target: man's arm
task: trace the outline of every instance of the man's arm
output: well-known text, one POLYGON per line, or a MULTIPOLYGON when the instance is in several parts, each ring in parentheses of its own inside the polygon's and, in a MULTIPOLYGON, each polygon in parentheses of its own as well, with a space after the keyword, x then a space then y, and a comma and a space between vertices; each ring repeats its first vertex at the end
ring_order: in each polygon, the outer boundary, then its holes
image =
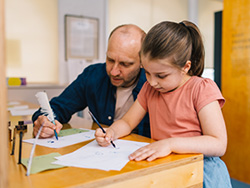
POLYGON ((41 133, 41 138, 45 138, 50 137, 54 135, 54 129, 59 133, 60 129, 62 128, 62 124, 60 123, 66 123, 70 120, 72 115, 76 112, 81 110, 85 108, 87 105, 84 94, 86 80, 87 80, 86 76, 85 71, 83 73, 78 76, 76 80, 71 83, 58 97, 54 97, 50 102, 51 107, 53 110, 55 116, 56 124, 57 125, 55 125, 48 120, 46 116, 43 115, 40 108, 33 114, 32 119, 32 120, 34 124, 34 135, 36 135, 40 127, 43 125, 43 129, 41 133))

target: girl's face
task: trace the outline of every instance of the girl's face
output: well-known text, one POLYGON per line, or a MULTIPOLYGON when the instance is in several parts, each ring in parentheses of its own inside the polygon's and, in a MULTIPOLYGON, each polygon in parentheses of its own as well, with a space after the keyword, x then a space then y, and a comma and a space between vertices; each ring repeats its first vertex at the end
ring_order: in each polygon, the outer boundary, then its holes
POLYGON ((169 92, 174 90, 178 88, 184 84, 190 77, 187 73, 191 66, 191 62, 187 61, 186 65, 182 68, 178 68, 177 66, 173 66, 167 59, 159 59, 151 60, 145 56, 142 55, 141 62, 142 60, 142 65, 145 69, 146 77, 150 85, 155 89, 160 92, 169 92))

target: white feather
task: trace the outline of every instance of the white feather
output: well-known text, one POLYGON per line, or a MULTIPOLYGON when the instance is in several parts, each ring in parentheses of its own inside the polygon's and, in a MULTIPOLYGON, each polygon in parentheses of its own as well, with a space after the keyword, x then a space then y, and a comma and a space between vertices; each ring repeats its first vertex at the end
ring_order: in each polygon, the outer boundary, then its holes
POLYGON ((29 176, 30 174, 32 162, 33 157, 36 145, 37 145, 37 141, 40 135, 41 131, 43 127, 43 125, 42 125, 39 130, 35 138, 34 144, 33 144, 30 155, 28 163, 27 171, 26 175, 29 176))
MULTIPOLYGON (((47 95, 45 92, 39 92, 34 96, 36 96, 41 108, 41 112, 42 112, 47 116, 50 121, 54 122, 54 117, 53 112, 50 106, 47 95)), ((29 176, 30 174, 32 162, 33 157, 35 148, 42 129, 43 128, 43 124, 42 124, 35 138, 35 142, 34 142, 30 155, 28 163, 27 171, 26 175, 29 176)))
POLYGON ((54 124, 54 115, 50 105, 49 102, 46 92, 39 92, 34 96, 36 96, 41 108, 41 112, 45 114, 48 117, 49 121, 53 122, 54 124))

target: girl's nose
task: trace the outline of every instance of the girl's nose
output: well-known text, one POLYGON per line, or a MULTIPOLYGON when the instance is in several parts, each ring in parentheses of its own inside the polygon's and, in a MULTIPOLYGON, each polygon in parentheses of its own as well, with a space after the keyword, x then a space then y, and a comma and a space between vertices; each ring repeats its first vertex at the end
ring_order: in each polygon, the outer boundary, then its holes
POLYGON ((116 76, 120 74, 120 69, 118 65, 118 63, 114 63, 113 68, 112 66, 111 72, 110 72, 112 76, 116 76))
POLYGON ((147 79, 150 85, 153 87, 157 86, 158 84, 157 80, 151 77, 148 77, 147 79))

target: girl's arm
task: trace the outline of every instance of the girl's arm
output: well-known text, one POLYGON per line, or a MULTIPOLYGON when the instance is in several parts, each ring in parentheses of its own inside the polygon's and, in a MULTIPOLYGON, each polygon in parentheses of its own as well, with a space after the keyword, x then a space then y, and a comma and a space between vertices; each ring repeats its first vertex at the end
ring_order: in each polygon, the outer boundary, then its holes
POLYGON ((136 161, 147 159, 149 162, 157 158, 163 157, 168 155, 172 152, 179 153, 202 153, 207 156, 221 156, 225 153, 227 145, 227 136, 225 124, 223 116, 218 101, 215 101, 210 103, 201 109, 198 114, 202 130, 203 135, 199 136, 191 137, 179 137, 166 139, 158 141, 141 148, 132 154, 130 156, 130 160, 138 160, 136 161))
POLYGON ((145 116, 146 112, 137 100, 136 100, 129 110, 128 111, 122 118, 122 119, 115 121, 109 128, 105 129, 106 131, 106 133, 104 133, 98 128, 95 133, 96 140, 100 146, 105 146, 109 145, 111 140, 114 140, 127 135, 131 133, 131 132, 140 122, 143 118, 145 116))
POLYGON ((198 114, 202 130, 203 135, 201 136, 188 138, 184 138, 187 142, 182 144, 182 139, 180 138, 172 139, 172 142, 173 152, 183 153, 185 152, 198 153, 202 153, 207 156, 221 156, 225 153, 227 145, 227 135, 226 128, 224 120, 220 106, 218 102, 219 101, 215 101, 210 103, 201 109, 198 114))

